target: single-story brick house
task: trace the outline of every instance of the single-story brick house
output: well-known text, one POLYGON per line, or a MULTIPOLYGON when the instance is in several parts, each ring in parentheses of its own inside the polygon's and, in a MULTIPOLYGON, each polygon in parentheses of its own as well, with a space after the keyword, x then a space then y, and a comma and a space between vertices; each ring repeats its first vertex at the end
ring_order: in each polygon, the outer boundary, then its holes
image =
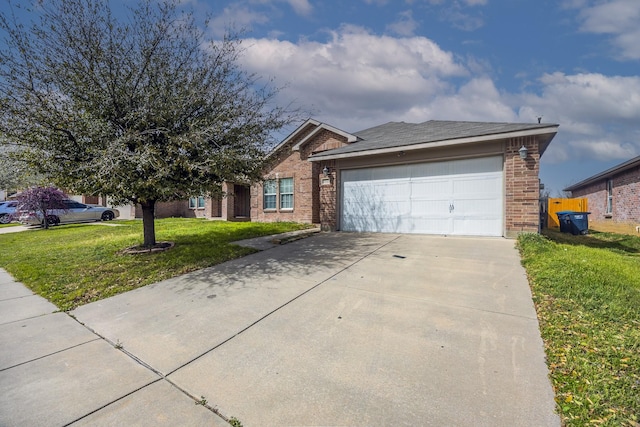
POLYGON ((320 224, 324 230, 359 231, 515 237, 519 232, 537 232, 539 228, 539 160, 557 132, 558 124, 489 123, 479 122, 429 121, 422 123, 392 122, 354 133, 347 132, 310 118, 278 145, 269 156, 270 165, 262 183, 251 187, 250 216, 252 221, 293 221, 320 224))
POLYGON ((589 222, 594 224, 601 223, 618 223, 636 225, 640 224, 640 156, 634 158, 579 182, 566 188, 565 191, 570 191, 573 198, 587 198, 590 213, 589 222))
MULTIPOLYGON (((537 232, 539 228, 539 160, 557 132, 558 124, 495 123, 444 121, 417 123, 392 122, 354 133, 350 133, 309 118, 270 152, 263 182, 252 186, 224 183, 222 190, 226 196, 220 200, 194 196, 189 200, 157 204, 156 217, 176 216, 263 222, 288 221, 318 224, 325 230, 385 232, 514 237, 521 232, 537 232)), ((141 217, 132 205, 124 217, 141 217)))

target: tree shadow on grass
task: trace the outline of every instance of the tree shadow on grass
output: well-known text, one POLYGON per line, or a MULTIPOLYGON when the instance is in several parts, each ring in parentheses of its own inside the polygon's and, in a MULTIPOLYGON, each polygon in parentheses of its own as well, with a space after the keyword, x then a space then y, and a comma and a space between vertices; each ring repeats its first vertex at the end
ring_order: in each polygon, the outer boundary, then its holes
POLYGON ((614 251, 636 256, 640 255, 640 237, 635 236, 611 233, 601 232, 590 230, 588 235, 574 235, 553 230, 544 230, 543 234, 552 241, 557 243, 578 246, 584 246, 592 248, 613 250, 614 251))

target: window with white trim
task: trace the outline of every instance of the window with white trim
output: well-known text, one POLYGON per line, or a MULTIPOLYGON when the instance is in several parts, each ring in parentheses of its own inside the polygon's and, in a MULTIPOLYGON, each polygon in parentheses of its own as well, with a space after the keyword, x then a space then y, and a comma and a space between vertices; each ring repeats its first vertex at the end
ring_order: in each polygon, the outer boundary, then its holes
POLYGON ((189 200, 189 209, 204 209, 205 205, 205 197, 203 196, 200 196, 196 197, 190 197, 189 200))
POLYGON ((277 187, 276 180, 266 180, 263 184, 263 209, 267 210, 270 209, 276 209, 277 195, 277 187))
POLYGON ((612 214, 613 200, 613 180, 609 179, 607 182, 607 194, 606 209, 605 213, 608 214, 612 214))
POLYGON ((279 182, 280 204, 280 209, 287 209, 292 210, 294 207, 294 203, 293 178, 282 178, 279 182))

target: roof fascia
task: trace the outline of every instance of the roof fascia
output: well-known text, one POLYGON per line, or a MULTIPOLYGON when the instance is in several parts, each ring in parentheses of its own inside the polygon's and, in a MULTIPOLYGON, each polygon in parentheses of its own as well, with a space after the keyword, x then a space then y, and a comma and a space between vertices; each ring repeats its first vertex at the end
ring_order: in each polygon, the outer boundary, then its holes
POLYGON ((320 153, 309 158, 309 161, 317 161, 338 159, 369 156, 375 155, 410 151, 450 146, 477 143, 504 139, 538 135, 551 135, 552 138, 557 132, 558 125, 549 126, 549 127, 518 131, 500 133, 478 136, 428 142, 410 145, 345 153, 332 155, 331 151, 320 153))
POLYGON ((347 142, 352 143, 358 140, 357 136, 346 132, 332 126, 324 123, 320 123, 317 127, 304 138, 294 146, 292 147, 292 151, 299 151, 300 148, 317 134, 323 130, 328 130, 344 137, 347 139, 347 142))
POLYGON ((580 188, 594 183, 603 179, 607 178, 607 179, 617 174, 637 166, 640 165, 640 156, 639 156, 628 161, 613 167, 570 186, 562 190, 565 191, 573 191, 580 188))
POLYGON ((271 151, 267 156, 267 158, 271 156, 278 151, 289 142, 293 139, 305 128, 309 125, 313 125, 318 126, 322 124, 319 121, 309 118, 297 128, 271 151))

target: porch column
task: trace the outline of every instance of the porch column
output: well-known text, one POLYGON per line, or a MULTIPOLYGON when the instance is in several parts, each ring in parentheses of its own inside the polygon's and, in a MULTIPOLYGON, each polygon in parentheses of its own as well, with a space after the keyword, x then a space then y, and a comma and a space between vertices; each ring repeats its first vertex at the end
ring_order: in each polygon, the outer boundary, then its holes
POLYGON ((539 200, 540 196, 539 191, 539 147, 537 138, 532 136, 509 139, 507 143, 505 157, 506 203, 505 209, 506 213, 506 237, 514 237, 523 232, 538 232, 540 220, 539 200), (523 145, 528 152, 525 159, 521 159, 518 151, 523 145))
POLYGON ((225 182, 222 184, 222 188, 223 196, 222 201, 221 218, 224 220, 233 220, 235 217, 235 203, 234 183, 225 182))
POLYGON ((328 173, 325 175, 323 171, 319 176, 320 190, 320 219, 321 229, 324 231, 335 231, 337 228, 337 199, 336 182, 337 174, 333 162, 329 164, 322 164, 322 171, 326 166, 328 173))

